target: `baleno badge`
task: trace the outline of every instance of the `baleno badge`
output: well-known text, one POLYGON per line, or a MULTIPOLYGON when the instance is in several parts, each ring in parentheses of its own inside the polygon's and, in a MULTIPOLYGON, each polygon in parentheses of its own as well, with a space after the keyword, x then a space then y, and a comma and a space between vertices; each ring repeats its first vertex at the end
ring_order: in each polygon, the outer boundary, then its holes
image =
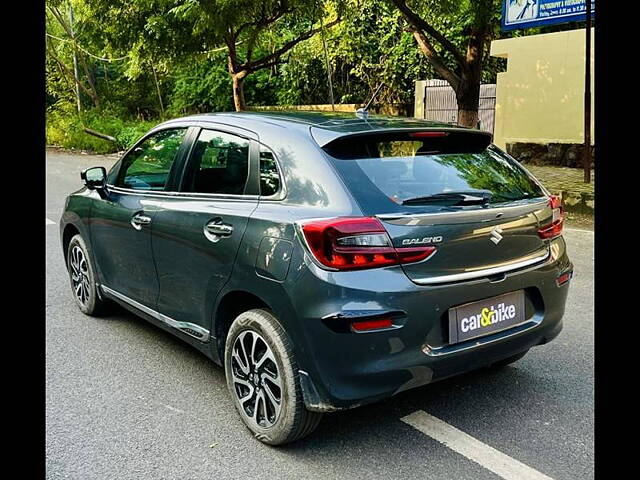
POLYGON ((429 243, 437 243, 442 241, 443 240, 443 236, 435 236, 431 237, 418 238, 404 239, 402 242, 403 245, 405 245, 424 244, 429 243))

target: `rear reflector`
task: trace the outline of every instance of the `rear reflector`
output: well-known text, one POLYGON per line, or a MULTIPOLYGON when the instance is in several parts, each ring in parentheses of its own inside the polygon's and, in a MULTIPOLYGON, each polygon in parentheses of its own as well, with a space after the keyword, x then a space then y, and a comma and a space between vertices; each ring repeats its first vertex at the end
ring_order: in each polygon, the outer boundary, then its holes
POLYGON ((549 199, 549 205, 552 210, 552 218, 550 223, 539 228, 538 233, 539 237, 543 239, 551 239, 561 235, 562 233, 564 218, 563 210, 560 197, 556 195, 551 195, 549 199))
POLYGON ((369 320, 364 321, 352 322, 351 326, 353 331, 359 332, 366 331, 383 329, 392 327, 394 322, 389 318, 385 318, 381 319, 369 320))
POLYGON ((558 286, 560 286, 566 283, 571 279, 572 275, 573 272, 567 272, 562 274, 558 277, 556 281, 558 286))
POLYGON ((416 262, 425 260, 436 251, 436 247, 429 245, 417 247, 399 248, 394 247, 386 231, 381 223, 377 218, 369 217, 342 217, 307 221, 301 224, 301 229, 309 249, 317 261, 323 265, 338 270, 349 270, 373 268, 416 262))

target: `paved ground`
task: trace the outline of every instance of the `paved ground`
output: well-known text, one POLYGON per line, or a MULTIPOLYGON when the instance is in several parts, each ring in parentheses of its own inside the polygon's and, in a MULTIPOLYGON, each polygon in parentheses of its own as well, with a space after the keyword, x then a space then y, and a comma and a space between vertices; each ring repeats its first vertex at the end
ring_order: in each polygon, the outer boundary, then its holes
MULTIPOLYGON (((385 402, 325 416, 313 436, 285 448, 268 448, 252 438, 242 425, 227 395, 223 371, 186 344, 123 310, 101 320, 83 316, 73 304, 59 244, 57 225, 47 225, 46 424, 46 465, 48 478, 99 479, 111 478, 216 479, 249 477, 272 478, 379 478, 492 479, 500 477, 399 419, 421 410, 555 480, 594 478, 593 393, 593 233, 568 230, 565 235, 576 271, 568 302, 564 330, 552 344, 535 348, 515 365, 498 372, 486 371, 476 372, 403 393, 385 402)), ((80 187, 79 170, 88 166, 113 163, 105 158, 47 152, 47 218, 58 223, 66 194, 80 187)))
POLYGON ((580 227, 593 230, 594 219, 595 199, 594 191, 595 187, 595 170, 591 170, 591 183, 587 184, 583 182, 583 169, 553 166, 539 166, 526 164, 526 168, 547 187, 550 192, 561 196, 566 213, 567 221, 580 227))
POLYGON ((591 169, 591 183, 587 184, 583 180, 584 171, 579 168, 574 168, 554 166, 540 166, 525 164, 524 166, 540 180, 552 193, 565 191, 577 194, 585 194, 592 197, 594 193, 595 181, 595 170, 591 169))

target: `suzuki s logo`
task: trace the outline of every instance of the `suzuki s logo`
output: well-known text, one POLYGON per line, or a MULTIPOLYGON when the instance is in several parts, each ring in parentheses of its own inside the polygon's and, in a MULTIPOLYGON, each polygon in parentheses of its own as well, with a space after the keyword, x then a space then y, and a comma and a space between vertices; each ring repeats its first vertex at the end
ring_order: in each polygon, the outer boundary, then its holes
POLYGON ((403 245, 428 244, 429 243, 438 243, 442 241, 444 237, 440 236, 432 236, 434 237, 414 238, 408 239, 404 239, 402 242, 403 245))
POLYGON ((499 227, 494 227, 490 234, 491 236, 490 240, 496 245, 502 240, 503 236, 500 234, 504 231, 499 227))

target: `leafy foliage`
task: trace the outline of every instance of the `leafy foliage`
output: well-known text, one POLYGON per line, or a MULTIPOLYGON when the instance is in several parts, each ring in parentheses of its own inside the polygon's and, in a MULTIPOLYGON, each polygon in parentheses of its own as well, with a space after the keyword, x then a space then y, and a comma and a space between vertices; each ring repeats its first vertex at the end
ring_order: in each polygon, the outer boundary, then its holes
POLYGON ((122 120, 122 118, 104 110, 92 110, 84 113, 80 116, 75 115, 71 112, 66 112, 59 110, 50 110, 47 114, 46 131, 47 143, 65 148, 83 150, 99 153, 107 153, 122 150, 129 147, 158 122, 154 120, 144 121, 137 119, 122 120), (115 145, 111 142, 89 135, 82 130, 86 127, 115 137, 117 141, 115 145))
MULTIPOLYGON (((251 106, 272 105, 326 104, 330 102, 327 60, 335 103, 365 103, 379 84, 384 84, 376 100, 382 104, 413 104, 415 80, 441 77, 418 47, 402 15, 391 0, 46 0, 47 49, 46 66, 47 138, 49 143, 103 152, 126 147, 149 126, 167 118, 201 112, 234 110, 233 75, 246 69, 248 73, 242 79, 246 103, 251 106), (90 136, 83 131, 84 126, 117 137, 118 145, 90 136), (81 111, 77 112, 74 74, 74 54, 77 65, 81 111), (230 65, 230 48, 235 49, 236 66, 230 65), (305 39, 274 55, 303 35, 305 39), (329 28, 328 24, 339 16, 342 20, 329 28)), ((464 50, 466 35, 478 20, 477 3, 490 4, 491 39, 503 35, 499 29, 499 3, 495 0, 409 0, 407 4, 426 19, 458 48, 464 50)), ((498 71, 504 70, 504 59, 488 58, 488 42, 481 82, 493 82, 498 71)), ((436 46, 438 52, 448 64, 453 64, 451 53, 436 46)), ((523 34, 511 31, 507 36, 523 34)))

